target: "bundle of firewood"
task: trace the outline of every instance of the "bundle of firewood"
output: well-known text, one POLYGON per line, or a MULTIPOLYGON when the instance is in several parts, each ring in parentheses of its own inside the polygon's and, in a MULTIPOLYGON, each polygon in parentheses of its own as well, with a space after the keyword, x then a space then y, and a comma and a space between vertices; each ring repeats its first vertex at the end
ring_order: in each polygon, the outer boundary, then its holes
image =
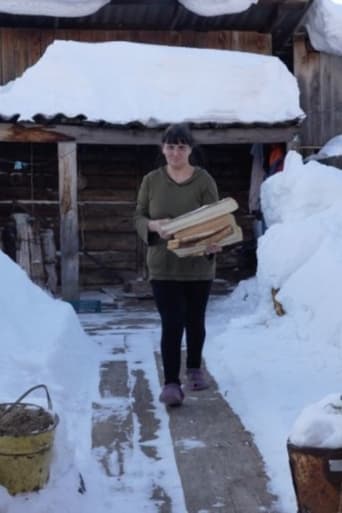
POLYGON ((236 223, 235 217, 231 213, 238 208, 237 202, 232 198, 225 198, 215 203, 204 206, 171 220, 163 226, 165 232, 171 237, 167 245, 168 249, 172 251, 180 257, 193 256, 200 256, 205 254, 206 248, 213 244, 217 244, 221 246, 227 246, 242 240, 242 230, 236 223))

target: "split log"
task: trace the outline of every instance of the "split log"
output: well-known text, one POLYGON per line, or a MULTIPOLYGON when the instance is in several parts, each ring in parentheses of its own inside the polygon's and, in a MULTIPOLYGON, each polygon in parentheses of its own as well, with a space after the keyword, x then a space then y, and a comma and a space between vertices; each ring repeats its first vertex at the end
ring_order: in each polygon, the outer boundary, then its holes
POLYGON ((235 216, 228 212, 238 208, 236 201, 231 198, 226 198, 213 204, 207 205, 176 218, 163 226, 166 232, 173 235, 173 239, 169 240, 167 245, 168 249, 176 253, 179 257, 192 256, 199 256, 205 254, 206 248, 212 244, 217 244, 224 246, 238 242, 242 240, 242 230, 236 223, 235 216))
MULTIPOLYGON (((208 242, 203 244, 200 241, 196 244, 189 247, 185 247, 171 250, 175 253, 180 257, 193 256, 201 256, 205 254, 206 249, 209 245, 215 242, 213 241, 209 243, 208 242)), ((222 247, 236 243, 242 241, 242 233, 241 229, 237 226, 237 231, 231 235, 229 235, 220 240, 215 243, 222 247)))
POLYGON ((213 234, 229 225, 233 218, 233 216, 229 214, 225 214, 216 218, 192 227, 187 228, 179 231, 174 234, 174 238, 179 240, 183 242, 194 240, 202 238, 207 237, 213 234))
POLYGON ((228 236, 232 234, 234 230, 232 226, 228 225, 208 237, 198 238, 191 240, 177 239, 169 241, 167 245, 168 249, 174 250, 180 248, 188 248, 197 247, 196 245, 200 244, 206 246, 211 244, 216 243, 228 236))
POLYGON ((185 229, 216 218, 224 214, 232 213, 233 211, 237 210, 238 206, 237 202, 232 198, 228 197, 212 204, 206 205, 178 217, 163 225, 164 232, 169 235, 174 235, 175 233, 185 229))

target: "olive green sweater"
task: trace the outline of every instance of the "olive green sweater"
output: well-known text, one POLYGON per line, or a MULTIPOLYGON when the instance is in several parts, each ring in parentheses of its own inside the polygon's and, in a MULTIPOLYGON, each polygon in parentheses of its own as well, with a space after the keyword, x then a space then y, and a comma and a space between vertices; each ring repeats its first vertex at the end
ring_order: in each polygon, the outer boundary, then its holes
POLYGON ((168 174, 164 166, 147 174, 143 179, 138 195, 135 219, 135 224, 138 234, 148 246, 147 253, 147 265, 149 272, 149 279, 162 280, 190 281, 201 280, 210 280, 214 278, 215 272, 215 258, 209 258, 205 256, 188 257, 180 258, 174 253, 167 249, 167 241, 160 238, 158 234, 148 230, 148 221, 152 219, 174 218, 207 204, 213 203, 218 200, 217 186, 213 178, 203 169, 196 167, 191 178, 179 184, 174 181, 168 174))

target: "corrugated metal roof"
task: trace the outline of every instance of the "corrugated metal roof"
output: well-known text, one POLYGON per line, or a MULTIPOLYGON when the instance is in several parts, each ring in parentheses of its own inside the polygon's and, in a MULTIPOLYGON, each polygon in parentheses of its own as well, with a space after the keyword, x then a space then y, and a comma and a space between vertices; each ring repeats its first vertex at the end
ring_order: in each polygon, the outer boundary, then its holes
MULTIPOLYGON (((167 128, 168 123, 161 123, 153 127, 147 127, 142 123, 138 121, 134 121, 124 124, 111 123, 104 120, 92 121, 88 119, 86 115, 80 114, 73 117, 68 117, 65 113, 60 113, 49 117, 39 113, 32 117, 33 120, 19 120, 20 116, 19 113, 9 117, 0 114, 0 123, 17 123, 18 125, 33 126, 37 125, 46 126, 66 125, 90 127, 95 128, 110 128, 129 129, 134 128, 143 130, 167 128)), ((241 128, 250 127, 271 128, 299 127, 303 120, 299 118, 273 123, 260 122, 252 123, 219 123, 215 122, 197 123, 189 123, 189 127, 195 127, 203 129, 224 128, 241 128)))
POLYGON ((0 27, 23 27, 95 29, 116 29, 173 30, 215 31, 220 30, 236 30, 253 31, 272 34, 275 52, 279 51, 281 47, 300 22, 312 0, 259 0, 259 4, 254 4, 247 10, 241 13, 209 17, 200 16, 189 11, 176 0, 114 0, 92 15, 79 18, 57 18, 42 16, 25 16, 0 14, 0 27))

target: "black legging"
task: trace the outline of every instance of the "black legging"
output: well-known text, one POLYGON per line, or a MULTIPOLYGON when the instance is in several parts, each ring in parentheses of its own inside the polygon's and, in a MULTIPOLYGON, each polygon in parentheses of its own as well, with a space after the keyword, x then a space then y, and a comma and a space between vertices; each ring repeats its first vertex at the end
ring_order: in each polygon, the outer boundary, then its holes
POLYGON ((205 337, 205 313, 212 281, 175 281, 151 280, 154 298, 161 318, 162 329, 161 340, 161 351, 165 377, 165 384, 172 383, 181 383, 179 378, 181 363, 181 344, 184 328, 186 333, 187 358, 186 363, 186 368, 200 368, 202 353, 205 337))

